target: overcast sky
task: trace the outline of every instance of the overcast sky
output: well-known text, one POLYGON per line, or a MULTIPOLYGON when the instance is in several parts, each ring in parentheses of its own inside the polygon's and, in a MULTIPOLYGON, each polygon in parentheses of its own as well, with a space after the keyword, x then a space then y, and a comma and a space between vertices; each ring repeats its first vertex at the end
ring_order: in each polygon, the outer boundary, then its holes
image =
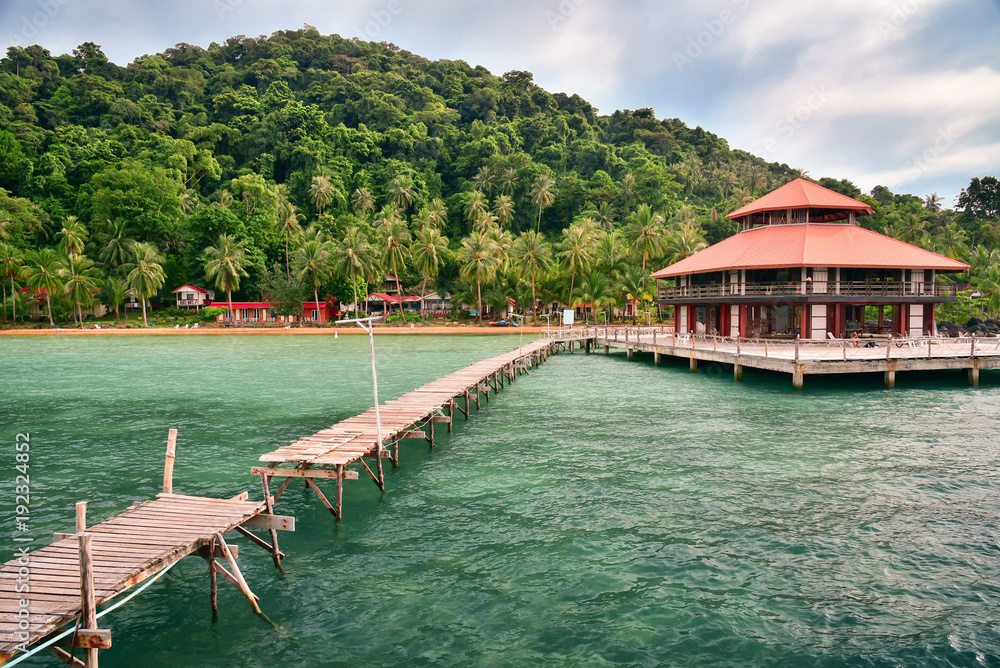
POLYGON ((55 54, 67 53, 84 41, 95 41, 118 65, 183 42, 204 46, 241 34, 255 36, 311 24, 325 34, 391 42, 429 59, 461 59, 500 74, 512 70, 533 71, 537 83, 551 92, 578 93, 605 113, 651 106, 659 117, 676 117, 726 138, 731 146, 808 171, 811 177, 849 178, 867 192, 877 184, 923 196, 937 191, 950 204, 972 177, 1000 173, 1000 0, 621 0, 162 0, 146 2, 119 0, 0 0, 0 46, 40 44, 55 54))

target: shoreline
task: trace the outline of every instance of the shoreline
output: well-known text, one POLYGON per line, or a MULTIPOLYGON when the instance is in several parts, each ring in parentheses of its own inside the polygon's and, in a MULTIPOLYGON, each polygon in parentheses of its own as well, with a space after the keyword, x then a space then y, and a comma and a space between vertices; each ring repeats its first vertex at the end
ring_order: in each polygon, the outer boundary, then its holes
MULTIPOLYGON (((205 327, 194 329, 155 328, 117 329, 71 329, 57 330, 49 328, 45 329, 0 329, 0 336, 155 336, 159 335, 172 336, 218 336, 291 335, 295 336, 308 335, 362 335, 366 333, 362 328, 354 326, 349 327, 297 328, 290 329, 274 328, 231 327, 227 328, 205 327)), ((515 335, 522 333, 536 335, 546 331, 545 326, 495 327, 471 325, 455 327, 451 326, 403 327, 390 327, 376 328, 373 332, 377 335, 515 335)))

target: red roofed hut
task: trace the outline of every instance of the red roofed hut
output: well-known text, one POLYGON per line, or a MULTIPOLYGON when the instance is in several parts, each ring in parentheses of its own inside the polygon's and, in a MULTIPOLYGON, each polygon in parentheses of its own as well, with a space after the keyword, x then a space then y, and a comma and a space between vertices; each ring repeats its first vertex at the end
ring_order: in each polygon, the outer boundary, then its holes
POLYGON ((937 274, 965 271, 969 265, 859 227, 856 219, 873 213, 869 205, 799 178, 728 215, 742 225, 739 233, 651 275, 658 280, 660 306, 674 305, 676 331, 713 334, 746 338, 764 336, 811 339, 846 338, 857 332, 865 332, 866 306, 877 307, 877 326, 867 328, 867 333, 918 336, 935 333, 935 305, 956 300, 956 285, 937 282, 937 274))

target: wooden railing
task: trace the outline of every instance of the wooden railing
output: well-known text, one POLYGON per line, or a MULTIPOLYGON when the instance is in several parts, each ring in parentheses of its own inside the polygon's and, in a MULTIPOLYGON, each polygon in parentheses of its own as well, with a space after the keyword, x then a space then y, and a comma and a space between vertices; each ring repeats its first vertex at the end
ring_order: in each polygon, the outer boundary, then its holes
POLYGON ((916 296, 956 297, 958 285, 923 282, 812 281, 792 281, 786 282, 752 283, 725 283, 687 286, 665 286, 658 288, 659 300, 666 301, 677 299, 703 299, 727 297, 756 297, 810 295, 890 297, 916 296))

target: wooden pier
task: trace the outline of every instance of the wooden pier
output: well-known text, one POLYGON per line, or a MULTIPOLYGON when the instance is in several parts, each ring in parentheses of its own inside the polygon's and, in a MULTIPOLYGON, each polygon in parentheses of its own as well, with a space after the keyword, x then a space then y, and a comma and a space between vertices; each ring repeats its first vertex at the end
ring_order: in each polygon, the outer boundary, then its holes
POLYGON ((956 369, 966 371, 970 385, 979 385, 980 370, 1000 368, 1000 339, 980 337, 946 338, 933 337, 911 338, 863 338, 856 340, 833 339, 824 341, 800 340, 747 339, 691 334, 678 334, 664 327, 591 327, 578 330, 574 335, 589 350, 592 346, 603 347, 605 355, 612 348, 625 349, 630 360, 634 351, 651 352, 657 365, 662 355, 688 360, 692 372, 697 372, 699 362, 714 362, 733 366, 734 379, 741 380, 744 367, 787 373, 791 376, 794 389, 802 390, 805 376, 860 373, 882 373, 886 388, 895 387, 897 372, 956 369))
POLYGON ((382 459, 387 458, 398 466, 400 441, 406 439, 424 439, 432 449, 435 443, 435 424, 446 424, 451 433, 456 410, 469 419, 472 404, 479 411, 483 398, 488 404, 490 397, 566 344, 552 340, 537 340, 508 353, 478 362, 381 405, 378 416, 374 408, 260 457, 265 466, 251 468, 251 474, 261 476, 263 490, 269 490, 272 478, 285 478, 274 495, 276 502, 293 479, 301 478, 336 518, 342 519, 343 480, 360 478, 359 471, 346 468, 356 463, 384 491, 382 459), (316 483, 324 479, 336 479, 336 495, 332 503, 316 483), (366 459, 374 460, 370 466, 366 459))
POLYGON ((97 667, 97 650, 111 647, 110 631, 97 628, 97 606, 109 601, 135 585, 157 575, 187 555, 200 555, 209 563, 210 606, 217 611, 216 583, 219 572, 240 590, 259 614, 258 598, 251 590, 237 565, 238 549, 227 544, 224 534, 236 530, 271 552, 277 564, 280 555, 273 533, 276 529, 294 530, 294 519, 269 514, 270 500, 249 501, 247 491, 229 500, 172 494, 172 467, 176 430, 170 430, 163 492, 156 499, 137 503, 123 513, 88 528, 86 521, 86 502, 77 503, 75 533, 56 533, 50 546, 27 552, 0 566, 0 664, 57 634, 67 625, 75 623, 75 631, 60 643, 46 648, 69 665, 97 667), (272 531, 271 545, 249 532, 248 528, 262 528, 272 531), (72 655, 75 648, 85 649, 85 662, 72 655))

